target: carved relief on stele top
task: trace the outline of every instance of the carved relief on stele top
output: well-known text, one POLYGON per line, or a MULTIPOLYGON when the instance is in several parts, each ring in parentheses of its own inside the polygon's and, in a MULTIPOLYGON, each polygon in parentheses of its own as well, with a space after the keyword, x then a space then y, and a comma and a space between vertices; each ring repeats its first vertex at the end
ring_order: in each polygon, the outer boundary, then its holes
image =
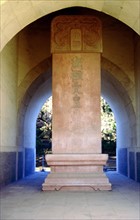
POLYGON ((59 16, 54 19, 52 23, 52 27, 51 34, 52 34, 51 39, 51 51, 52 53, 63 52, 102 52, 102 42, 101 23, 99 19, 95 17, 91 16, 78 16, 73 15, 75 16, 59 16))

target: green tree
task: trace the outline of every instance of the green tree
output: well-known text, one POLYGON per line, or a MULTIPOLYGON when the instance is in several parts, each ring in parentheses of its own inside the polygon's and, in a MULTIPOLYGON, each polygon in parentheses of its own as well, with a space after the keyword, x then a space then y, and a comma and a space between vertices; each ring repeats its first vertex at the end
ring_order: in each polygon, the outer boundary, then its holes
POLYGON ((45 103, 42 108, 40 112, 39 113, 36 124, 36 151, 37 157, 38 157, 47 153, 51 151, 52 143, 52 97, 50 97, 45 103))
POLYGON ((102 144, 102 152, 104 153, 108 153, 110 155, 116 155, 116 123, 113 112, 112 111, 110 107, 106 101, 101 96, 101 126, 102 144))

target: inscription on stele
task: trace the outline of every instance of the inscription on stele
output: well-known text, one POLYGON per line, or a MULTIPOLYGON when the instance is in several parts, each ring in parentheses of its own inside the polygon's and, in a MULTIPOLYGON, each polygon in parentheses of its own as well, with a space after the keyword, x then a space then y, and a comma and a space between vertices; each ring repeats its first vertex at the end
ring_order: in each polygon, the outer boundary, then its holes
POLYGON ((76 108, 80 108, 81 106, 81 105, 80 101, 82 92, 81 93, 82 81, 83 70, 82 63, 82 58, 78 56, 74 56, 73 58, 72 56, 71 63, 71 76, 72 86, 73 102, 73 106, 71 107, 76 108))

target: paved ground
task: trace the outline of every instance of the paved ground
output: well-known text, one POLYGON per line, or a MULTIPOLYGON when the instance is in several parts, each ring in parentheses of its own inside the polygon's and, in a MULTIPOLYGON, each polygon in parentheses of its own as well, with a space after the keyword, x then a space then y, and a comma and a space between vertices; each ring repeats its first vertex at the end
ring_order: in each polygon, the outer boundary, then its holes
POLYGON ((50 220, 97 220, 101 219, 106 220, 140 220, 140 185, 132 180, 128 179, 128 178, 114 172, 107 172, 108 177, 113 185, 113 190, 109 192, 106 191, 102 192, 98 191, 99 192, 41 192, 41 185, 43 182, 47 172, 37 172, 35 174, 15 183, 9 185, 2 189, 1 194, 1 220, 43 220, 43 219, 50 220))

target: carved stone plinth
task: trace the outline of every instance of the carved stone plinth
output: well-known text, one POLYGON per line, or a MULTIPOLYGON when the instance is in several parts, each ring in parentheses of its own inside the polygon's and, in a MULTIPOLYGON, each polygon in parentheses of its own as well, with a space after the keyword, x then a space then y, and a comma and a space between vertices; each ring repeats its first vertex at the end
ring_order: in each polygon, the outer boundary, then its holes
POLYGON ((108 156, 104 154, 56 154, 52 155, 47 155, 46 158, 47 162, 51 167, 51 172, 46 179, 43 185, 42 186, 42 190, 45 191, 54 190, 59 191, 57 190, 79 191, 83 191, 104 190, 111 190, 111 185, 108 180, 106 176, 103 172, 103 165, 105 165, 108 156))

